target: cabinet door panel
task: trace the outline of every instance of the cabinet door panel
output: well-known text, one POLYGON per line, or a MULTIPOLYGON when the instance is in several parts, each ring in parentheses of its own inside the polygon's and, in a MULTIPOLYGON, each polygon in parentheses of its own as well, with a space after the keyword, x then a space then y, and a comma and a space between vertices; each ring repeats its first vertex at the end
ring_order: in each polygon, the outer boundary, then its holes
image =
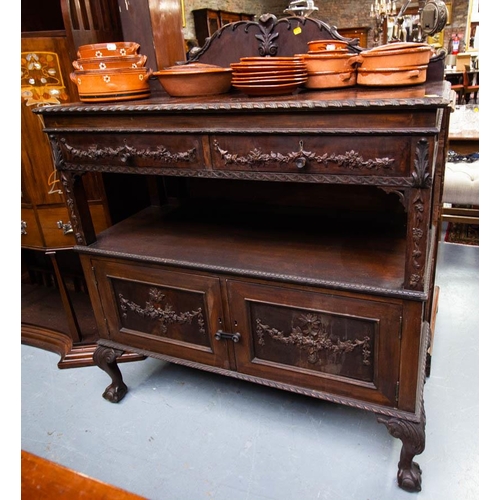
POLYGON ((139 348, 206 364, 226 367, 227 351, 226 345, 215 340, 215 334, 222 320, 222 310, 219 279, 181 273, 145 266, 140 266, 106 261, 92 260, 103 309, 102 313, 107 320, 108 330, 104 335, 115 341, 139 348))
POLYGON ((349 396, 380 404, 396 406, 397 381, 399 373, 401 306, 397 301, 386 301, 359 299, 338 295, 308 292, 269 286, 257 285, 233 281, 228 283, 232 315, 231 320, 241 337, 241 341, 235 345, 238 370, 253 375, 339 395, 349 396))

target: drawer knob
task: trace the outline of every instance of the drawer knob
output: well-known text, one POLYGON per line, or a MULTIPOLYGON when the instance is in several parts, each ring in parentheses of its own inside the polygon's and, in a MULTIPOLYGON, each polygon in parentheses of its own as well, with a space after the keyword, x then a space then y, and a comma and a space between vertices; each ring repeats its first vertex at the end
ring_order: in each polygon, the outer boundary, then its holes
POLYGON ((27 233, 27 222, 21 220, 21 235, 26 235, 27 233))
POLYGON ((63 234, 65 235, 74 233, 73 232, 73 229, 70 222, 66 223, 63 223, 62 220, 56 222, 58 228, 63 230, 63 234))
POLYGON ((231 340, 235 343, 239 342, 241 337, 240 333, 236 332, 237 333, 231 333, 223 332, 222 330, 218 330, 215 334, 215 339, 219 341, 223 339, 231 340))
POLYGON ((306 158, 302 156, 296 159, 296 165, 298 169, 301 169, 305 167, 306 165, 306 158))

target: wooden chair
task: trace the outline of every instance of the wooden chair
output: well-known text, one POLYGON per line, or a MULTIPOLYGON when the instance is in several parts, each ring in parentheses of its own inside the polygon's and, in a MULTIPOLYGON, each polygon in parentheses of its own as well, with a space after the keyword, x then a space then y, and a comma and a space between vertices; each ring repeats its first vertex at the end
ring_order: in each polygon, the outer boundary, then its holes
POLYGON ((464 71, 463 82, 463 90, 465 103, 469 103, 469 102, 474 94, 473 100, 477 105, 479 102, 479 96, 478 98, 479 90, 479 72, 472 72, 464 71), (474 80, 474 76, 476 77, 474 80))

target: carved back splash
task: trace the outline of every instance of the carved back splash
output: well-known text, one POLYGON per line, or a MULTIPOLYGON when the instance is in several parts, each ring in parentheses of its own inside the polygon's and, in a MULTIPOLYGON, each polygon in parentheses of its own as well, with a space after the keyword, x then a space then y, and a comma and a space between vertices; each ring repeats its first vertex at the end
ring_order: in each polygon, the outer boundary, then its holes
POLYGON ((308 52, 308 41, 321 39, 327 40, 332 39, 349 41, 349 47, 352 52, 356 53, 362 50, 359 46, 359 39, 346 39, 337 32, 336 27, 331 27, 322 21, 315 19, 295 16, 278 19, 273 14, 264 14, 256 21, 240 21, 228 24, 223 27, 207 39, 203 47, 193 51, 188 62, 199 62, 227 67, 234 62, 239 62, 241 57, 262 56, 288 57, 308 52))

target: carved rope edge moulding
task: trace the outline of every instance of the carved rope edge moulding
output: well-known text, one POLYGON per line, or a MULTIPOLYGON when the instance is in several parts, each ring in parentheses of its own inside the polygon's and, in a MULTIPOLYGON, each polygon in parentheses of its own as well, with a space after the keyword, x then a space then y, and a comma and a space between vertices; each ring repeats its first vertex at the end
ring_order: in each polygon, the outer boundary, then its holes
POLYGON ((174 357, 134 347, 125 346, 116 342, 105 339, 98 339, 99 345, 125 351, 132 351, 138 354, 171 362, 177 364, 210 372, 230 376, 242 380, 257 383, 268 387, 281 389, 298 394, 309 396, 328 401, 390 417, 403 419, 414 422, 419 422, 421 417, 420 411, 415 414, 413 413, 390 408, 369 403, 364 403, 354 399, 341 397, 311 389, 307 389, 292 385, 252 376, 237 372, 174 357))

